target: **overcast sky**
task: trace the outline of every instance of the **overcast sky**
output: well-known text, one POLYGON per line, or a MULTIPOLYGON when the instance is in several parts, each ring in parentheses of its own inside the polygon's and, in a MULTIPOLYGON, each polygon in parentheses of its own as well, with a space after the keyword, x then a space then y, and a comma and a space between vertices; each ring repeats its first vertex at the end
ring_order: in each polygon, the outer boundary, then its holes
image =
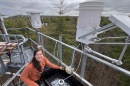
MULTIPOLYGON (((0 14, 5 15, 11 16, 14 15, 23 15, 27 13, 25 12, 42 12, 42 15, 58 15, 57 10, 58 10, 57 7, 59 3, 59 0, 0 0, 0 14)), ((103 11, 102 15, 121 14, 123 14, 130 15, 130 0, 102 0, 104 3, 103 11)), ((88 0, 64 0, 65 5, 68 10, 71 10, 65 15, 76 16, 74 15, 78 16, 78 11, 79 3, 83 2, 88 1, 88 0)), ((90 1, 92 0, 89 0, 90 1)))

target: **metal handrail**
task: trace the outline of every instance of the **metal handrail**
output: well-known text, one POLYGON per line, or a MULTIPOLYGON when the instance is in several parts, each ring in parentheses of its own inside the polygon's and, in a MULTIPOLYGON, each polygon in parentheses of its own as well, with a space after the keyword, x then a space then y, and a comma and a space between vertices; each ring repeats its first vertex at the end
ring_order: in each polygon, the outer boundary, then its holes
MULTIPOLYGON (((37 32, 38 34, 39 34, 45 37, 57 42, 67 47, 80 53, 86 56, 87 57, 92 58, 90 59, 96 60, 96 61, 106 65, 112 68, 125 74, 129 76, 130 76, 130 71, 124 69, 113 64, 99 58, 97 58, 97 57, 87 53, 83 52, 83 51, 69 45, 62 42, 51 37, 41 33, 42 32, 37 32)), ((42 46, 43 51, 44 51, 52 57, 57 61, 61 63, 63 66, 68 66, 66 64, 61 61, 56 57, 48 51, 43 47, 42 46)), ((75 75, 85 83, 90 86, 92 86, 92 84, 90 83, 78 74, 74 71, 72 71, 74 75, 75 75)), ((18 72, 22 70, 21 69, 15 74, 17 75, 15 75, 3 85, 1 86, 6 86, 21 72, 18 72)), ((29 39, 30 41, 37 45, 39 44, 30 38, 29 39)), ((35 30, 34 30, 30 28, 26 28, 34 32, 36 32, 35 30)), ((24 68, 24 67, 25 66, 21 67, 24 68)))
MULTIPOLYGON (((92 55, 87 53, 87 54, 80 50, 76 48, 62 42, 53 38, 42 33, 38 32, 40 34, 43 36, 48 38, 61 44, 76 51, 89 57, 90 58, 95 60, 108 66, 121 72, 129 76, 130 76, 130 72, 126 70, 115 65, 103 60, 92 55)), ((30 28, 27 28, 30 30, 35 32, 36 31, 30 28)))
MULTIPOLYGON (((13 79, 20 74, 21 71, 23 70, 27 63, 23 65, 13 76, 14 77, 9 78, 2 86, 8 86, 13 79)), ((28 59, 29 57, 26 52, 24 53, 27 55, 28 59)))
MULTIPOLYGON (((111 63, 101 59, 97 57, 90 54, 84 52, 76 48, 62 42, 51 37, 44 34, 40 32, 37 32, 37 33, 41 35, 54 41, 63 45, 76 51, 86 56, 87 57, 92 58, 90 59, 96 60, 96 61, 106 65, 106 66, 110 66, 109 67, 121 72, 129 76, 130 76, 130 71, 127 70, 117 66, 117 65, 111 63)), ((42 49, 56 60, 60 62, 61 62, 61 64, 66 66, 66 65, 53 55, 50 54, 52 53, 47 52, 44 48, 42 49)), ((35 30, 34 30, 30 28, 27 28, 30 30, 34 32, 36 32, 35 30)), ((30 37, 30 40, 34 42, 35 43, 37 42, 33 41, 30 37)), ((83 79, 80 75, 79 78, 81 79, 82 78, 83 79)), ((74 73, 76 76, 75 72, 74 73)), ((38 44, 37 43, 37 45, 38 45, 38 44)), ((78 74, 77 73, 77 75, 78 75, 78 74)), ((86 82, 86 84, 87 84, 87 83, 86 82)))
MULTIPOLYGON (((113 64, 101 59, 96 57, 92 55, 87 53, 87 54, 80 50, 76 48, 73 47, 71 48, 78 52, 84 55, 85 55, 90 58, 97 61, 98 62, 99 62, 106 65, 110 67, 123 73, 129 76, 130 76, 130 71, 124 69, 113 64)), ((32 41, 32 39, 30 39, 32 42, 37 43, 35 41, 32 41)), ((60 62, 62 61, 58 60, 57 59, 57 58, 55 59, 60 62)), ((66 45, 71 47, 71 46, 66 44, 66 45)), ((46 51, 45 48, 44 51, 46 51)), ((63 64, 63 65, 67 66, 64 64, 63 64)), ((58 41, 58 40, 57 39, 57 41, 58 41)), ((37 45, 38 45, 39 44, 37 44, 37 45)))
POLYGON ((0 36, 9 37, 21 37, 22 39, 22 41, 17 45, 19 46, 26 42, 28 39, 23 36, 24 35, 16 34, 17 35, 11 34, 7 34, 9 35, 4 34, 0 34, 0 36))

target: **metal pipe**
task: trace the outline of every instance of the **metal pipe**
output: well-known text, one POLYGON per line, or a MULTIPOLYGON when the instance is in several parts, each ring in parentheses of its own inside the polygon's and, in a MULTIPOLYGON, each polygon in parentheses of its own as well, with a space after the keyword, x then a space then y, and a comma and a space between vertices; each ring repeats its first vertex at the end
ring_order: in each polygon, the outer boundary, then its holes
POLYGON ((129 36, 124 36, 120 37, 107 37, 95 39, 97 40, 94 42, 96 42, 106 39, 116 39, 114 38, 119 39, 127 38, 129 36))
MULTIPOLYGON (((19 59, 21 59, 21 63, 23 63, 24 60, 22 58, 23 54, 22 56, 22 51, 20 51, 20 46, 16 47, 18 48, 18 51, 21 58, 19 59)), ((18 40, 15 34, 15 39, 17 42, 18 44, 18 40)))
MULTIPOLYGON (((15 73, 13 77, 8 79, 2 86, 8 86, 9 83, 17 76, 19 76, 19 73, 23 70, 27 63, 25 64, 15 73)), ((25 52, 25 54, 26 54, 26 53, 25 52)), ((27 56, 28 58, 28 55, 27 56)))
POLYGON ((93 86, 93 85, 83 78, 78 75, 77 73, 73 72, 74 74, 75 75, 79 78, 85 83, 89 86, 93 86))
POLYGON ((0 65, 1 63, 0 67, 0 69, 1 67, 4 73, 6 72, 6 68, 1 57, 0 58, 0 65), (2 67, 3 67, 4 68, 2 68, 2 67))
POLYGON ((29 40, 22 35, 18 35, 24 40, 17 45, 19 46, 26 42, 27 41, 29 40))
POLYGON ((117 59, 114 59, 104 55, 93 50, 89 47, 88 47, 85 49, 89 52, 91 52, 100 56, 108 60, 112 61, 112 62, 116 60, 117 59))
MULTIPOLYGON (((58 44, 58 53, 59 55, 58 56, 61 61, 62 61, 62 44, 58 44)), ((59 41, 63 42, 62 41, 62 35, 59 35, 59 41)))
POLYGON ((127 44, 126 44, 123 49, 121 54, 118 60, 121 61, 123 57, 128 46, 127 44))
POLYGON ((120 37, 105 37, 105 39, 109 39, 114 38, 112 39, 117 38, 115 39, 127 38, 129 36, 124 36, 120 37))
MULTIPOLYGON (((66 44, 62 42, 51 37, 46 35, 39 32, 41 34, 47 38, 48 38, 61 44, 69 48, 74 49, 79 52, 80 52, 80 50, 76 48, 66 44)), ((30 28, 27 28, 30 30, 35 32, 36 31, 30 28)))
POLYGON ((109 67, 114 69, 125 74, 125 75, 130 76, 130 71, 124 69, 115 65, 101 59, 89 54, 87 54, 88 58, 89 56, 90 58, 95 60, 96 61, 106 65, 109 66, 109 67))
MULTIPOLYGON (((88 33, 83 35, 77 38, 80 39, 87 36, 95 33, 105 29, 111 27, 115 25, 112 23, 109 24, 100 28, 88 33)), ((78 27, 77 26, 77 28, 78 28, 78 27)), ((87 28, 87 27, 86 26, 86 28, 87 28)))
POLYGON ((3 28, 4 34, 8 35, 6 28, 4 24, 4 19, 2 18, 0 18, 0 23, 2 30, 3 28))
POLYGON ((41 44, 44 48, 44 40, 42 35, 40 35, 41 37, 41 44))
POLYGON ((75 50, 72 49, 72 56, 71 65, 72 69, 74 66, 74 62, 75 54, 75 50))
MULTIPOLYGON (((80 76, 84 78, 84 75, 87 62, 87 58, 89 58, 87 56, 83 54, 82 57, 81 69, 80 76)), ((85 49, 85 48, 89 46, 84 44, 84 47, 81 48, 83 48, 83 52, 87 53, 85 49)))
POLYGON ((102 54, 97 52, 93 50, 89 47, 88 47, 85 49, 89 52, 91 52, 100 56, 110 61, 112 61, 112 63, 116 63, 117 65, 121 65, 123 63, 121 61, 114 59, 102 54))
MULTIPOLYGON (((128 44, 125 44, 124 48, 123 49, 121 54, 120 55, 119 59, 117 60, 121 61, 123 57, 128 46, 128 44)), ((126 40, 126 43, 128 43, 129 36, 126 40)))
POLYGON ((24 50, 24 48, 22 44, 20 47, 21 53, 21 57, 23 60, 22 64, 23 63, 25 63, 26 59, 25 61, 24 50))
POLYGON ((127 44, 128 46, 130 43, 89 43, 92 44, 114 44, 115 45, 116 44, 123 45, 127 44))
POLYGON ((113 26, 105 30, 98 32, 98 34, 100 34, 113 29, 117 27, 118 26, 113 26))
POLYGON ((28 39, 26 38, 22 35, 16 34, 18 35, 11 34, 5 35, 7 34, 0 34, 0 36, 11 37, 15 37, 13 38, 18 37, 20 37, 24 40, 17 45, 19 46, 26 42, 28 39))
MULTIPOLYGON (((8 35, 8 33, 5 26, 4 21, 4 19, 2 18, 0 18, 0 25, 4 33, 2 33, 8 35)), ((11 41, 10 40, 7 36, 6 41, 7 42, 11 41)))
MULTIPOLYGON (((7 72, 4 74, 7 74, 12 75, 10 74, 15 75, 17 73, 13 73, 13 74, 11 72, 7 72)), ((20 76, 20 74, 16 75, 19 76, 20 76)))
POLYGON ((19 74, 23 69, 26 65, 27 64, 24 65, 15 73, 13 77, 8 79, 2 86, 8 86, 9 83, 18 75, 19 75, 19 74))

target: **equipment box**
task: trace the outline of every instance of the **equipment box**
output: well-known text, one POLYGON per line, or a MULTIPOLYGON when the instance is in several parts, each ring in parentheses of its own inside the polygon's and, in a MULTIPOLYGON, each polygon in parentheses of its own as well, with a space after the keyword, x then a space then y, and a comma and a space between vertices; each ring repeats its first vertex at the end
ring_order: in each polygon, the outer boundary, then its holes
POLYGON ((44 81, 43 79, 45 86, 85 86, 79 82, 81 81, 79 81, 72 76, 71 76, 64 71, 65 70, 53 69, 47 69, 49 70, 45 70, 43 74, 43 77, 44 81), (65 79, 66 78, 68 79, 65 79))

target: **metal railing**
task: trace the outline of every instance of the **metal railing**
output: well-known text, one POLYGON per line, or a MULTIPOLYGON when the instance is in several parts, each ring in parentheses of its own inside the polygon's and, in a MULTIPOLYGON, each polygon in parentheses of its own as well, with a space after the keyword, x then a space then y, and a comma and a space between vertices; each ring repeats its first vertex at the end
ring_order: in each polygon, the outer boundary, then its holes
MULTIPOLYGON (((23 55, 20 55, 20 58, 23 58, 24 59, 24 52, 23 49, 22 49, 23 47, 22 47, 24 43, 26 43, 28 39, 26 38, 23 35, 19 35, 19 34, 15 35, 14 34, 0 34, 0 37, 2 38, 1 41, 7 42, 8 43, 9 42, 9 43, 18 43, 18 44, 16 48, 18 48, 18 51, 13 51, 13 53, 19 53, 19 54, 23 54, 23 55), (8 39, 7 41, 6 39, 8 39), (19 49, 20 49, 20 50, 19 49)), ((17 73, 9 72, 6 73, 6 70, 5 70, 5 74, 10 74, 13 75, 11 78, 8 79, 2 86, 8 86, 9 83, 12 82, 12 81, 19 73, 24 68, 25 65, 22 68, 20 68, 20 70, 17 73)), ((2 62, 3 64, 2 67, 5 67, 4 63, 3 63, 3 60, 2 62)), ((9 51, 5 51, 4 54, 9 52, 9 51)), ((10 56, 12 56, 11 53, 10 56)), ((2 60, 1 58, 0 59, 2 60)), ((11 58, 10 58, 11 59, 11 58)), ((5 69, 5 68, 4 69, 5 69)))
POLYGON ((1 38, 3 38, 3 40, 5 40, 7 42, 12 42, 14 41, 20 44, 17 45, 19 46, 26 42, 28 39, 23 36, 24 35, 16 34, 18 35, 11 34, 5 35, 7 34, 0 34, 1 38), (11 41, 10 38, 12 37, 14 40, 11 41), (8 41, 5 39, 9 38, 9 40, 8 41), (20 42, 19 43, 19 41, 20 41, 20 42))
MULTIPOLYGON (((76 48, 67 44, 62 42, 63 41, 57 40, 51 37, 40 32, 38 32, 35 30, 30 28, 26 28, 30 31, 29 32, 31 31, 37 33, 35 34, 40 34, 37 36, 42 36, 43 39, 44 37, 48 39, 53 40, 53 41, 58 43, 61 44, 61 45, 66 47, 72 50, 73 51, 80 53, 85 56, 87 57, 85 58, 89 58, 94 60, 107 66, 124 74, 128 76, 130 76, 130 71, 127 70, 120 67, 116 65, 106 61, 102 59, 90 54, 76 48)), ((54 55, 47 50, 45 49, 44 44, 40 44, 40 45, 44 52, 45 52, 53 58, 58 62, 62 64, 63 66, 67 67, 68 65, 67 64, 63 62, 54 55)), ((77 77, 86 84, 90 86, 94 86, 90 83, 85 79, 84 80, 84 76, 80 76, 83 74, 79 75, 81 74, 76 73, 76 71, 72 71, 75 76, 77 77)), ((17 74, 19 74, 22 69, 20 69, 16 74, 16 75, 13 76, 10 80, 5 83, 8 83, 3 85, 3 86, 7 86, 11 81, 12 80, 17 76, 17 74)), ((36 45, 39 45, 39 43, 35 41, 30 37, 29 36, 29 40, 32 41, 30 42, 36 45)), ((73 60, 74 60, 74 57, 70 58, 73 60)), ((92 49, 91 52, 95 53, 92 49)), ((96 54, 101 55, 99 53, 96 54)), ((24 68, 24 67, 25 66, 21 67, 24 68)), ((82 69, 83 68, 79 69, 82 70, 82 69)), ((73 62, 75 61, 70 61, 73 62)), ((85 67, 85 64, 84 65, 85 67)))
MULTIPOLYGON (((75 50, 75 51, 80 53, 86 56, 87 59, 87 57, 92 59, 98 62, 110 67, 111 68, 120 72, 128 76, 130 76, 130 71, 129 71, 118 66, 114 64, 104 60, 95 56, 88 53, 86 53, 83 51, 69 45, 65 43, 64 43, 61 41, 55 39, 40 32, 38 32, 36 33, 40 34, 42 36, 52 40, 62 45, 63 46, 65 46, 73 50, 75 50)), ((42 49, 57 61, 61 63, 63 66, 68 66, 66 64, 61 61, 52 54, 49 52, 43 47, 42 48, 42 49)), ((84 77, 80 76, 80 75, 73 71, 73 72, 76 76, 87 84, 89 85, 93 85, 91 84, 86 80, 85 81, 84 77)), ((30 31, 36 32, 36 31, 34 29, 28 28, 30 31)), ((39 44, 37 43, 30 38, 29 40, 30 40, 37 45, 39 44)), ((81 69, 82 71, 82 68, 81 69)))

